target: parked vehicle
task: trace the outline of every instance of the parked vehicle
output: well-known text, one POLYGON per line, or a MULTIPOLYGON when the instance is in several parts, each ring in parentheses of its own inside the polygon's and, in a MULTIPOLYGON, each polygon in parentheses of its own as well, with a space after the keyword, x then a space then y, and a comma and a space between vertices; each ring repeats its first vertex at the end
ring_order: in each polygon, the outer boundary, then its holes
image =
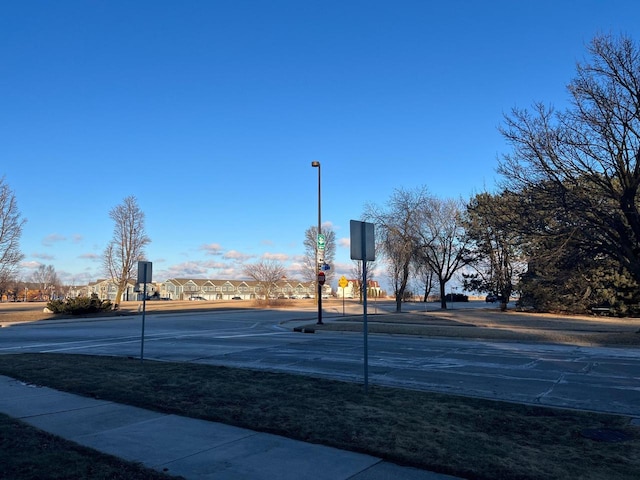
POLYGON ((194 301, 205 301, 207 300, 203 297, 199 296, 193 296, 189 298, 189 300, 194 301))
POLYGON ((486 296, 485 301, 488 303, 495 303, 498 299, 498 297, 496 295, 490 294, 486 296))

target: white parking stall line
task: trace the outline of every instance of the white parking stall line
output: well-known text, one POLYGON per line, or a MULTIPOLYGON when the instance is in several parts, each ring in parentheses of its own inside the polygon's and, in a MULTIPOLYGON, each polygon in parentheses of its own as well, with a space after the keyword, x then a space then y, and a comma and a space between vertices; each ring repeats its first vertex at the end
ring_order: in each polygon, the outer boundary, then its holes
POLYGON ((55 349, 44 350, 40 353, 49 353, 70 351, 95 348, 106 347, 117 345, 129 344, 134 343, 140 343, 140 337, 136 338, 138 339, 128 341, 118 342, 114 342, 99 344, 84 345, 80 346, 72 347, 59 348, 55 349))
MULTIPOLYGON (((98 348, 136 343, 140 343, 140 337, 127 337, 127 341, 110 341, 107 339, 100 343, 89 343, 85 341, 81 342, 66 342, 63 344, 47 344, 39 345, 42 347, 59 347, 61 348, 50 348, 46 350, 41 350, 42 353, 50 353, 98 348), (85 345, 66 346, 60 347, 60 345, 71 344, 76 344, 78 343, 85 343, 85 345)), ((154 335, 149 337, 145 336, 145 342, 150 342, 184 338, 206 337, 220 339, 274 336, 286 334, 290 332, 269 332, 271 333, 248 334, 224 335, 193 334, 181 335, 154 335)), ((16 347, 21 349, 30 348, 36 348, 33 346, 31 347, 16 347)), ((115 340, 123 340, 121 339, 112 339, 115 340)))
MULTIPOLYGON (((77 340, 79 341, 57 342, 52 342, 44 343, 29 345, 23 345, 11 347, 1 347, 0 351, 20 350, 36 348, 43 348, 51 346, 70 345, 75 345, 84 343, 88 344, 92 344, 95 340, 77 340)), ((109 340, 115 340, 134 339, 138 339, 141 337, 129 336, 124 337, 117 337, 109 340)))

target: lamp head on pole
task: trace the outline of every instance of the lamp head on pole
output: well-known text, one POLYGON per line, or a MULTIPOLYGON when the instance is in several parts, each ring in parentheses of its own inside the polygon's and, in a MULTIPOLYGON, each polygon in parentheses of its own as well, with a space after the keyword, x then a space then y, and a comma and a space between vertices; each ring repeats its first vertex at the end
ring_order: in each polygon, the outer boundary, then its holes
POLYGON ((318 161, 312 161, 311 166, 314 167, 320 167, 320 162, 318 161))

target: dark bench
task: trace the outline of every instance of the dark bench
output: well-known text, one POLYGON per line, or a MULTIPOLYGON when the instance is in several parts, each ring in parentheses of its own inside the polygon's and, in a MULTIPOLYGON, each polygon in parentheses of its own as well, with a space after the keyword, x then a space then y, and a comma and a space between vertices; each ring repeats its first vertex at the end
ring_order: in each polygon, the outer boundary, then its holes
POLYGON ((607 316, 611 314, 611 307, 592 307, 591 310, 594 315, 607 316))

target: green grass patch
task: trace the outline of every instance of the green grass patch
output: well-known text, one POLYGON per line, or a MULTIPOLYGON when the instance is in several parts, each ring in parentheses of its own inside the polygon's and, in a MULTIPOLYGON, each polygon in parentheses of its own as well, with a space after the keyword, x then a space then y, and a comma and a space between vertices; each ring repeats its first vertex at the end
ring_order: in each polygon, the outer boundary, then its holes
POLYGON ((558 479, 575 478, 599 480, 640 478, 640 432, 629 424, 629 417, 571 411, 400 389, 372 386, 365 396, 362 385, 280 373, 193 364, 156 362, 122 358, 47 354, 0 355, 0 373, 32 383, 163 412, 200 418, 282 435, 292 438, 370 454, 398 463, 474 479, 558 479), (612 429, 624 432, 630 440, 615 443, 599 442, 584 437, 581 433, 588 429, 612 429))

